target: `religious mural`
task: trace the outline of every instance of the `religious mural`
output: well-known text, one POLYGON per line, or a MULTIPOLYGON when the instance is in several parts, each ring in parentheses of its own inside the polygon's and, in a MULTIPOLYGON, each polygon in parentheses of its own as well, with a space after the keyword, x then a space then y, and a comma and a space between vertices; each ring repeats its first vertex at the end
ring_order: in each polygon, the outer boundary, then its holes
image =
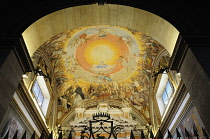
POLYGON ((45 53, 50 58, 56 80, 56 86, 59 93, 58 104, 59 114, 58 119, 61 118, 62 113, 68 112, 73 107, 79 104, 84 100, 101 98, 108 99, 116 99, 129 102, 131 104, 139 110, 143 112, 149 109, 148 98, 150 87, 150 78, 152 66, 152 63, 158 53, 163 47, 155 40, 144 34, 128 28, 113 26, 92 26, 88 27, 81 27, 61 33, 55 36, 41 46, 45 53))

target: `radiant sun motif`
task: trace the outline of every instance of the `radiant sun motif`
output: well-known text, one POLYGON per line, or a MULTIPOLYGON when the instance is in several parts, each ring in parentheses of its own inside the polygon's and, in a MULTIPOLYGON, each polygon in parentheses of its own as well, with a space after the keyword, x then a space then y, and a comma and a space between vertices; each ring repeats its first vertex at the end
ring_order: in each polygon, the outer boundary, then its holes
MULTIPOLYGON (((56 87, 59 94, 59 100, 67 99, 69 107, 73 107, 80 103, 84 100, 105 98, 108 99, 116 99, 121 101, 131 103, 139 110, 146 113, 149 108, 149 91, 151 86, 150 82, 151 76, 151 71, 154 59, 163 47, 155 40, 144 34, 128 28, 106 25, 108 26, 101 26, 81 27, 63 32, 55 36, 45 43, 43 44, 42 48, 51 61, 55 78, 56 78, 56 87)), ((58 108, 62 108, 63 110, 59 109, 66 113, 68 110, 59 103, 58 108)))
MULTIPOLYGON (((122 81, 126 79, 134 73, 137 67, 137 64, 139 59, 138 55, 140 52, 139 46, 136 40, 132 34, 125 30, 115 27, 99 26, 101 27, 94 27, 86 28, 75 34, 69 41, 67 48, 67 55, 66 59, 71 58, 75 59, 75 61, 78 64, 74 73, 73 72, 74 76, 79 76, 83 77, 83 81, 93 83, 106 83, 110 81, 122 81)), ((67 65, 67 68, 72 66, 67 65)), ((71 73, 72 74, 71 70, 69 70, 71 73)))
POLYGON ((98 41, 94 41, 88 45, 85 49, 84 54, 85 60, 91 65, 97 64, 101 63, 109 65, 113 65, 116 64, 116 60, 119 58, 120 54, 120 50, 116 44, 110 41, 102 40, 96 40, 98 41))

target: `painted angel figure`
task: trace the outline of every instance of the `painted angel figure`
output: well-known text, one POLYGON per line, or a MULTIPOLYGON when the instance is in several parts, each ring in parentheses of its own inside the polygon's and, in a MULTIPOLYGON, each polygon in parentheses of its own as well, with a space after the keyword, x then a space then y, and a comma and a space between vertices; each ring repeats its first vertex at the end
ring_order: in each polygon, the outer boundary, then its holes
POLYGON ((127 58, 128 57, 120 56, 119 55, 119 60, 118 58, 117 62, 121 61, 123 66, 125 67, 127 72, 128 72, 129 68, 130 68, 130 64, 127 58))

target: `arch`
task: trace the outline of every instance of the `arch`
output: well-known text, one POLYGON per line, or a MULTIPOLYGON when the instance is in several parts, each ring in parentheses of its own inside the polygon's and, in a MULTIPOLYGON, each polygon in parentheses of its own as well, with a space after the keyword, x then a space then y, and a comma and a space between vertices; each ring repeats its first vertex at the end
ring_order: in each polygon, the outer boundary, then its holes
MULTIPOLYGON (((164 49, 162 49, 159 53, 157 57, 155 59, 153 63, 153 67, 152 72, 155 72, 155 69, 159 66, 160 62, 163 57, 170 57, 170 54, 168 53, 169 52, 164 49)), ((166 63, 168 67, 169 64, 170 63, 166 63)), ((167 62, 168 62, 168 61, 167 60, 167 62)))
POLYGON ((73 7, 60 10, 50 14, 40 19, 27 28, 22 34, 27 45, 30 56, 32 56, 35 51, 39 47, 50 38, 62 32, 76 28, 81 27, 88 26, 105 25, 109 25, 120 26, 124 27, 141 32, 155 39, 163 45, 171 55, 179 34, 178 30, 172 25, 168 22, 162 18, 156 15, 146 11, 139 9, 127 6, 117 5, 111 4, 102 6, 94 5, 86 5, 73 7))
MULTIPOLYGON (((155 2, 155 4, 150 1, 145 2, 139 2, 135 1, 129 2, 126 0, 122 0, 119 2, 112 2, 117 4, 119 3, 123 5, 132 6, 138 8, 142 7, 141 9, 152 12, 162 17, 171 23, 180 31, 181 35, 192 35, 188 38, 197 46, 202 42, 203 33, 204 34, 209 31, 205 28, 206 26, 210 22, 206 22, 204 23, 200 20, 208 14, 202 14, 204 15, 200 17, 198 16, 204 12, 197 12, 200 13, 195 15, 195 14, 198 10, 197 9, 193 11, 191 15, 190 12, 192 11, 188 9, 192 8, 197 6, 194 3, 194 7, 192 3, 189 7, 191 8, 185 8, 185 4, 178 9, 174 9, 179 7, 179 4, 182 5, 181 3, 176 4, 175 6, 173 2, 170 3, 172 4, 165 4, 161 2, 155 2), (192 38, 198 37, 194 35, 196 35, 200 36, 200 38, 196 38, 196 40, 192 40, 192 38), (174 6, 174 8, 171 7, 174 6)), ((84 1, 82 0, 78 2, 66 2, 66 3, 54 1, 49 2, 45 2, 42 4, 35 4, 31 3, 24 1, 25 7, 28 6, 30 10, 26 10, 25 9, 24 14, 20 14, 24 12, 23 11, 17 10, 17 12, 11 11, 16 14, 12 14, 14 16, 10 16, 11 14, 6 14, 6 17, 10 17, 8 19, 4 18, 2 19, 3 25, 5 23, 9 26, 3 26, 2 25, 1 40, 2 43, 2 40, 8 43, 8 40, 12 38, 9 37, 19 37, 22 32, 32 23, 36 21, 38 19, 50 13, 64 8, 77 6, 82 4, 86 5, 87 4, 94 3, 90 0, 90 1, 86 0, 84 1), (12 18, 16 17, 15 15, 19 15, 21 16, 17 16, 16 20, 13 21, 12 18), (36 10, 32 10, 32 12, 26 12, 29 11, 34 8, 36 10), (5 36, 9 38, 5 39, 5 36), (30 15, 35 15, 36 16, 32 16, 30 15), (27 22, 23 22, 23 20, 25 21, 27 22), (3 20, 6 19, 6 21, 3 20)), ((24 9, 24 6, 20 7, 20 8, 24 9)), ((207 9, 205 9, 201 11, 207 11, 207 9)), ((186 36, 183 38, 186 39, 186 36)), ((24 4, 22 3, 20 2, 20 4, 24 4)), ((206 42, 203 44, 207 44, 206 42)), ((14 8, 13 6, 10 7, 14 8)))

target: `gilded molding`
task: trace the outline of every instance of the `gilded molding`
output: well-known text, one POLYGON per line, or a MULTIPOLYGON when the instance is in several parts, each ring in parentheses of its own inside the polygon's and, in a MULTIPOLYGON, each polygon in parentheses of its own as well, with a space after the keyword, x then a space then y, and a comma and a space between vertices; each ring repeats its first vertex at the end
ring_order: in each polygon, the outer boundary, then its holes
POLYGON ((50 81, 49 83, 52 89, 55 90, 56 90, 56 86, 55 84, 56 80, 54 74, 54 67, 51 63, 49 58, 48 57, 45 53, 43 49, 44 48, 39 47, 41 48, 37 49, 35 53, 33 54, 38 56, 41 57, 42 62, 44 62, 44 67, 42 68, 48 77, 50 77, 50 81))
POLYGON ((155 111, 154 115, 155 113, 158 119, 159 119, 158 122, 160 125, 161 121, 161 117, 162 119, 161 115, 158 105, 156 97, 157 90, 161 79, 161 75, 157 75, 159 76, 157 77, 155 85, 153 89, 152 98, 154 106, 154 111, 155 111))
POLYGON ((53 117, 54 119, 53 125, 54 127, 56 123, 57 124, 58 120, 57 122, 57 101, 54 100, 58 98, 56 91, 57 90, 56 87, 55 83, 56 83, 55 77, 53 72, 54 68, 50 61, 50 60, 42 48, 40 47, 41 48, 37 49, 35 53, 33 54, 38 56, 41 57, 42 62, 44 62, 43 65, 42 69, 50 79, 50 80, 46 82, 47 86, 49 90, 50 96, 51 97, 48 108, 46 115, 46 121, 48 125, 50 123, 49 119, 50 119, 52 115, 51 116, 52 110, 54 113, 55 116, 53 117), (53 106, 55 109, 53 110, 53 106))
POLYGON ((183 109, 181 113, 178 117, 176 121, 171 130, 172 132, 170 133, 174 134, 177 127, 180 123, 181 121, 184 117, 188 111, 193 105, 192 106, 193 102, 192 104, 192 100, 193 99, 189 98, 183 109))
POLYGON ((39 56, 43 59, 46 64, 46 66, 50 68, 52 71, 54 69, 53 66, 52 66, 50 61, 48 57, 44 52, 43 48, 39 47, 41 48, 37 49, 35 53, 33 54, 39 56))
POLYGON ((174 118, 182 103, 185 98, 185 97, 187 94, 187 90, 183 82, 181 82, 174 95, 172 101, 168 110, 166 114, 164 119, 163 120, 160 128, 162 132, 163 133, 167 132, 167 130, 170 124, 174 118))
MULTIPOLYGON (((53 106, 54 102, 53 104, 55 95, 52 94, 54 94, 49 82, 47 81, 46 83, 47 87, 49 90, 50 97, 50 101, 48 107, 47 113, 46 114, 46 118, 45 116, 46 120, 47 122, 48 120, 52 115, 50 114, 53 109, 53 106)), ((48 125, 48 122, 47 123, 48 125)))
MULTIPOLYGON (((183 86, 183 83, 181 82, 178 87, 175 81, 174 83, 174 80, 177 80, 171 75, 173 74, 172 72, 169 64, 171 60, 168 53, 164 51, 162 51, 157 57, 154 62, 153 65, 153 73, 155 70, 159 70, 164 67, 168 67, 170 69, 168 73, 168 77, 172 83, 174 88, 174 93, 172 97, 172 103, 170 104, 170 108, 168 105, 168 110, 165 116, 166 117, 170 116, 169 113, 170 112, 172 111, 172 113, 174 108, 180 104, 175 102, 181 102, 183 94, 178 96, 178 95, 180 92, 180 85, 183 86)), ((153 82, 153 89, 151 95, 153 101, 154 111, 153 115, 154 114, 155 114, 157 118, 156 119, 159 125, 163 125, 160 123, 164 123, 165 119, 161 122, 162 117, 160 112, 159 107, 157 102, 156 93, 158 89, 162 75, 161 74, 157 76, 153 78, 154 79, 150 81, 153 82)), ((179 44, 178 42, 177 45, 179 44)))
POLYGON ((44 131, 46 136, 50 135, 49 134, 49 132, 44 122, 39 114, 39 113, 32 99, 28 93, 28 91, 24 85, 23 81, 22 80, 18 86, 17 90, 17 94, 25 107, 35 124, 41 133, 42 132, 44 131))
POLYGON ((164 56, 169 56, 169 54, 167 50, 166 49, 162 49, 158 54, 158 55, 153 62, 152 66, 153 64, 153 72, 155 68, 158 67, 161 60, 164 56))
POLYGON ((158 105, 157 100, 156 98, 153 98, 154 106, 155 113, 157 117, 158 121, 158 124, 161 124, 161 119, 162 119, 159 109, 158 105))
POLYGON ((32 126, 28 120, 19 106, 14 98, 13 98, 11 102, 11 106, 12 108, 20 118, 22 121, 27 127, 30 132, 33 133, 34 131, 32 126))

